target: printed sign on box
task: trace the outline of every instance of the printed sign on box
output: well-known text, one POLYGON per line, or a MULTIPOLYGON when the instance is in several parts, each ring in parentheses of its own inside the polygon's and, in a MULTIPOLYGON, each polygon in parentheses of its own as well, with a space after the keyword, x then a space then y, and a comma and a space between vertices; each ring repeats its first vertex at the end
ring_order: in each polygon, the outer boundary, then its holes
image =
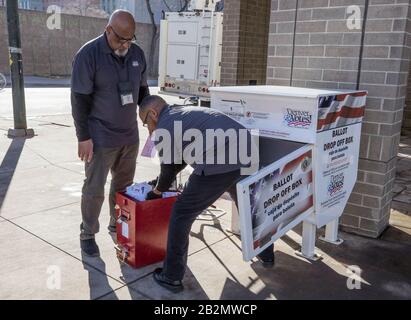
POLYGON ((306 146, 299 149, 278 161, 261 170, 257 174, 247 178, 237 184, 237 190, 239 197, 239 206, 243 252, 245 260, 251 259, 305 218, 313 209, 312 166, 312 152, 310 147, 306 146))
POLYGON ((346 204, 354 186, 357 178, 357 170, 351 170, 358 167, 358 152, 360 144, 361 132, 361 123, 358 123, 339 128, 328 130, 318 133, 317 144, 315 147, 315 172, 316 194, 316 201, 315 205, 318 223, 316 223, 320 226, 332 219, 338 218, 343 210, 346 204))

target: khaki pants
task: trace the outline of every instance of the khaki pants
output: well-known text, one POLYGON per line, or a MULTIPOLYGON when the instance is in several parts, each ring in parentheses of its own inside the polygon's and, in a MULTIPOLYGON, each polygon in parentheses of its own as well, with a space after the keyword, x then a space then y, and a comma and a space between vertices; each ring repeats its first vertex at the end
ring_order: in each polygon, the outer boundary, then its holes
POLYGON ((138 148, 138 144, 134 145, 115 148, 95 148, 91 163, 86 163, 85 168, 85 172, 86 178, 82 190, 81 208, 82 214, 82 223, 80 227, 80 239, 85 240, 94 238, 95 234, 99 232, 99 217, 104 198, 104 189, 109 171, 111 171, 112 179, 111 183, 109 200, 110 212, 110 226, 116 226, 115 209, 115 193, 125 191, 126 187, 132 184, 134 178, 138 148))

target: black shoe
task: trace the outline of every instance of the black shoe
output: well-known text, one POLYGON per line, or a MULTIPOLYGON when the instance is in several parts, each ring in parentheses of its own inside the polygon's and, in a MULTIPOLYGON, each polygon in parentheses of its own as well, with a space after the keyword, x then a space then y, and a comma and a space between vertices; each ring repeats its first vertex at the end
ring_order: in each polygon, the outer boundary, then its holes
POLYGON ((275 264, 275 257, 273 252, 271 256, 271 254, 267 255, 268 254, 262 255, 257 255, 257 257, 260 261, 261 262, 263 267, 266 268, 273 268, 275 264))
POLYGON ((100 255, 99 249, 95 241, 95 239, 90 239, 86 240, 80 240, 81 249, 87 256, 94 257, 99 257, 100 255))
POLYGON ((162 272, 163 268, 158 268, 154 270, 153 277, 156 282, 161 286, 174 293, 178 293, 184 290, 184 285, 183 287, 182 281, 178 280, 175 281, 167 279, 163 274, 162 272))
POLYGON ((115 224, 114 226, 109 225, 107 228, 110 233, 116 233, 117 232, 115 224))

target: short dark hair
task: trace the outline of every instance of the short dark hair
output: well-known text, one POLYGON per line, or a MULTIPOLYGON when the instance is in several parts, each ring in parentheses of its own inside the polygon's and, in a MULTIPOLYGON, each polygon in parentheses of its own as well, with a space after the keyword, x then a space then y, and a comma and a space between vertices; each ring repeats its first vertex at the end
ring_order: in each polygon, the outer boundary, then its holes
POLYGON ((141 111, 143 111, 150 107, 158 106, 162 106, 167 104, 167 102, 161 97, 157 95, 149 95, 144 98, 139 105, 140 112, 141 111))

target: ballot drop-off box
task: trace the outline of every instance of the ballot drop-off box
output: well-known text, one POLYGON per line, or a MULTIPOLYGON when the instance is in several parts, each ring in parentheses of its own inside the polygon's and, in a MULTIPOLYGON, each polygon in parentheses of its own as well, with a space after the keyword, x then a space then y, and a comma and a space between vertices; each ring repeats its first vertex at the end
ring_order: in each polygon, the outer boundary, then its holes
POLYGON ((120 261, 133 267, 138 268, 163 261, 166 253, 168 229, 172 208, 177 198, 176 196, 167 198, 145 201, 137 201, 125 193, 116 193, 117 243, 116 247, 117 256, 120 261))
POLYGON ((357 175, 362 120, 364 115, 367 92, 359 91, 326 90, 278 86, 211 87, 211 107, 220 110, 239 122, 258 136, 260 166, 258 171, 240 181, 237 185, 239 215, 233 212, 232 231, 241 233, 243 256, 246 261, 251 259, 298 224, 303 222, 302 247, 300 254, 311 259, 316 259, 315 251, 316 229, 326 226, 326 230, 324 240, 338 245, 342 240, 338 239, 338 221, 343 212, 356 181, 357 175))

